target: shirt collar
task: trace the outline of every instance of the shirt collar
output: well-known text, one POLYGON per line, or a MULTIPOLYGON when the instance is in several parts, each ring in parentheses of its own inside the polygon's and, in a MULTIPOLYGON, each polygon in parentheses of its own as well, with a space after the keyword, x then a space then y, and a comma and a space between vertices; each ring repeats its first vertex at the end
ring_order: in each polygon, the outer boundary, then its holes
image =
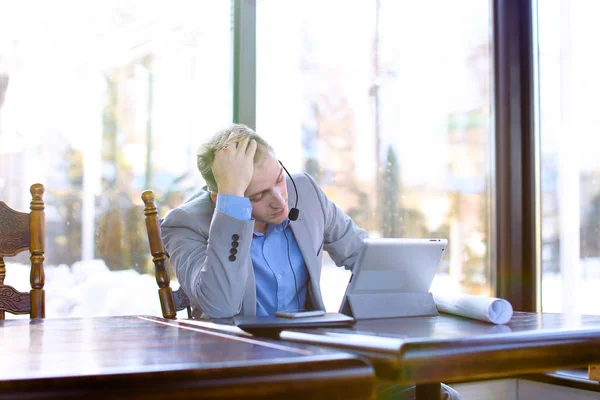
MULTIPOLYGON (((267 228, 266 233, 279 232, 283 231, 284 230, 289 226, 290 222, 289 218, 286 218, 282 223, 274 225, 272 224, 267 225, 267 228)), ((266 235, 261 232, 253 232, 253 236, 264 236, 266 235)))

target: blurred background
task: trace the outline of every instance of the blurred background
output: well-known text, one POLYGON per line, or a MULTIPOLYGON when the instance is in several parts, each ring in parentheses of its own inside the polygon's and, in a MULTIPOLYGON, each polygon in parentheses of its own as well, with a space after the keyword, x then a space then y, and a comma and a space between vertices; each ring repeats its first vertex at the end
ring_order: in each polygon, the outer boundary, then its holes
MULTIPOLYGON (((255 82, 257 95, 251 101, 234 103, 238 52, 233 0, 177 1, 112 0, 87 2, 60 0, 51 2, 0 0, 0 199, 22 211, 29 210, 29 185, 39 181, 46 186, 46 263, 47 317, 125 314, 161 314, 145 230, 141 192, 152 188, 162 216, 205 184, 195 166, 195 151, 201 142, 234 120, 234 108, 255 109, 255 130, 270 142, 290 172, 309 172, 336 203, 373 237, 448 237, 449 245, 431 290, 493 295, 496 289, 494 257, 495 170, 493 23, 491 1, 304 0, 256 0, 255 82)), ((600 159, 596 154, 600 129, 600 55, 592 50, 599 35, 600 3, 593 0, 544 0, 535 6, 536 111, 539 158, 536 173, 539 196, 539 285, 542 311, 600 314, 600 303, 594 289, 600 286, 600 159)), ((337 311, 350 274, 325 259, 321 281, 327 310, 337 311)), ((8 260, 6 283, 28 287, 27 253, 8 260)))

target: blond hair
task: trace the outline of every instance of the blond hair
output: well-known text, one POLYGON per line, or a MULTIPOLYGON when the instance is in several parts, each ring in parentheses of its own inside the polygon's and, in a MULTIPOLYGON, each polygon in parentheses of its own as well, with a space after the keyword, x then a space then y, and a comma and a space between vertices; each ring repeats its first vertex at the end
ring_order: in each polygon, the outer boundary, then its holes
POLYGON ((215 153, 229 143, 236 143, 248 137, 257 142, 257 147, 254 159, 255 165, 262 160, 262 156, 269 152, 273 152, 273 148, 262 138, 251 129, 245 125, 241 124, 232 124, 232 125, 216 133, 206 142, 199 146, 197 153, 197 166, 210 191, 217 192, 217 184, 212 171, 212 166, 214 161, 215 153))

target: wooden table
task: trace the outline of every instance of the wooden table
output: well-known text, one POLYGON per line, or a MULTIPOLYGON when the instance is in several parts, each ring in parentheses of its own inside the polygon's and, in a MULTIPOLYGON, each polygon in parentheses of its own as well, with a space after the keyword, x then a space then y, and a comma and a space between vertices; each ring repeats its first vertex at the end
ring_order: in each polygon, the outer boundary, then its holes
POLYGON ((370 398, 373 389, 374 375, 372 367, 360 357, 339 351, 298 344, 288 346, 284 343, 232 335, 179 324, 159 317, 115 317, 31 320, 21 319, 0 321, 0 398, 105 398, 189 398, 297 398, 370 398))
POLYGON ((495 325, 445 314, 439 316, 372 320, 362 320, 352 329, 330 329, 283 331, 280 336, 283 340, 317 344, 349 350, 366 356, 374 364, 378 378, 392 380, 402 384, 417 384, 417 397, 434 398, 439 395, 439 382, 456 382, 505 377, 587 365, 600 362, 600 316, 529 313, 516 312, 508 325, 495 325))

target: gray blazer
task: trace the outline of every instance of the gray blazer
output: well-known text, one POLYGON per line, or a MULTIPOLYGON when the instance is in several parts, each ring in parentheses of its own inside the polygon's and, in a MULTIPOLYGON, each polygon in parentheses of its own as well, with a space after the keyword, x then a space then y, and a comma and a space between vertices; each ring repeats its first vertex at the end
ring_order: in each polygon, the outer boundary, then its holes
MULTIPOLYGON (((225 318, 237 315, 256 315, 256 283, 250 253, 255 220, 243 221, 217 211, 208 191, 202 190, 181 206, 170 211, 161 224, 162 238, 179 281, 194 307, 194 318, 225 318), (231 249, 235 246, 234 242, 238 242, 235 257, 231 257, 231 249)), ((309 174, 294 175, 299 197, 298 206, 300 213, 298 220, 289 223, 307 266, 310 281, 308 298, 313 309, 324 310, 320 284, 322 253, 326 250, 337 265, 352 270, 367 232, 361 229, 329 199, 309 174)), ((291 208, 295 202, 294 188, 288 178, 288 202, 291 208)))

